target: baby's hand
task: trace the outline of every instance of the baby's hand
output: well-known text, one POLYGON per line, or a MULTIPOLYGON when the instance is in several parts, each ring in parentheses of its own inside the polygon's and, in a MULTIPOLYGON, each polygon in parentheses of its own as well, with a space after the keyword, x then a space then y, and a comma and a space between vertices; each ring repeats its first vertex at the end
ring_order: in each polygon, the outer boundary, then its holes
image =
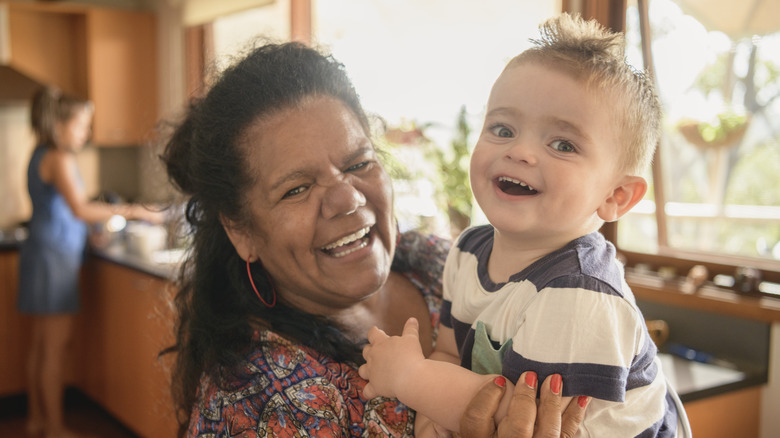
POLYGON ((393 397, 398 397, 399 388, 404 382, 408 373, 413 373, 414 366, 425 360, 419 340, 419 322, 414 318, 410 318, 406 322, 401 336, 389 336, 379 328, 373 327, 369 330, 368 337, 369 344, 363 348, 363 356, 367 363, 358 368, 361 377, 369 381, 363 391, 366 398, 370 399, 378 396, 393 397))

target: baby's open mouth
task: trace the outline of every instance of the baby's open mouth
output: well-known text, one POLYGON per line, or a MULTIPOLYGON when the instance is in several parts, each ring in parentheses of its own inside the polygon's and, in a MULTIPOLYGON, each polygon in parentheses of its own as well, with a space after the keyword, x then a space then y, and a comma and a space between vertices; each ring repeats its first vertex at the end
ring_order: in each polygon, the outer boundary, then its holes
POLYGON ((334 257, 343 257, 351 253, 367 246, 369 241, 369 237, 370 227, 366 227, 348 235, 343 237, 334 242, 327 245, 321 248, 323 252, 334 257))
POLYGON ((516 179, 504 176, 502 176, 497 178, 497 185, 501 191, 510 195, 516 196, 533 195, 538 193, 535 189, 524 182, 516 179))

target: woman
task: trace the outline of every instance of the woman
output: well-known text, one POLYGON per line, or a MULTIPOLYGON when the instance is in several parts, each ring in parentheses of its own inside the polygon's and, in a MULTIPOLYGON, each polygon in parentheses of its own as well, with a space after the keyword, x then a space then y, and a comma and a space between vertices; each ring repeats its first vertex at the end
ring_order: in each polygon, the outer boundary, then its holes
MULTIPOLYGON (((449 242, 413 233, 399 234, 394 216, 391 182, 369 137, 369 121, 340 63, 297 43, 261 46, 226 71, 202 100, 194 104, 169 141, 163 156, 171 179, 189 198, 186 216, 194 231, 192 253, 182 269, 181 287, 176 299, 178 314, 176 344, 168 350, 177 352, 173 385, 182 436, 300 435, 305 436, 413 436, 414 414, 394 399, 366 399, 361 392, 366 383, 357 373, 367 330, 376 324, 389 333, 399 333, 410 316, 429 323, 419 325, 425 352, 432 351, 441 292, 440 275, 449 242)), ((491 411, 463 421, 479 425, 473 430, 492 427, 491 411)), ((549 424, 561 422, 559 412, 549 424)))
POLYGON ((62 403, 63 395, 62 367, 64 354, 75 316, 79 309, 78 281, 87 238, 87 224, 103 222, 115 215, 122 215, 129 219, 141 219, 160 223, 163 217, 161 213, 150 211, 138 205, 113 205, 88 201, 77 165, 76 156, 88 139, 94 108, 91 102, 61 93, 58 89, 50 87, 37 91, 31 103, 31 123, 38 145, 34 151, 28 167, 28 187, 34 210, 28 226, 29 236, 20 248, 20 267, 18 308, 22 313, 32 314, 32 344, 29 350, 28 365, 28 413, 27 430, 30 435, 43 434, 54 437, 72 435, 65 428, 62 403))

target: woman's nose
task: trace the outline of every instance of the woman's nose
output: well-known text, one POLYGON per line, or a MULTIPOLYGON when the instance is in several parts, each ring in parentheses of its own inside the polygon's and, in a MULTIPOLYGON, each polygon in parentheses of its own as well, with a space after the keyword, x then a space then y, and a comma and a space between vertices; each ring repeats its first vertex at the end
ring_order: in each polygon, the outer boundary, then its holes
POLYGON ((347 215, 355 212, 360 207, 366 205, 366 199, 364 194, 347 181, 341 180, 328 187, 322 205, 322 213, 325 218, 328 219, 341 215, 347 215))

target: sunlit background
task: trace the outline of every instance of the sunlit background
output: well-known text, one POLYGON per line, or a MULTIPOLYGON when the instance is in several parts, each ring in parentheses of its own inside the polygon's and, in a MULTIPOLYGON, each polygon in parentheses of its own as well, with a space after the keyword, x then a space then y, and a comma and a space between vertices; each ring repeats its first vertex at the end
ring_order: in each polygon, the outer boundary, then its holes
MULTIPOLYGON (((664 181, 653 181, 651 171, 646 175, 654 187, 664 188, 663 222, 667 229, 660 234, 655 193, 651 192, 619 225, 618 245, 627 250, 650 253, 677 251, 752 258, 760 260, 780 260, 780 98, 780 17, 766 21, 768 29, 734 28, 748 2, 731 4, 720 16, 699 17, 694 7, 703 7, 712 16, 711 4, 697 0, 649 0, 652 58, 665 113, 665 132, 657 169, 664 181)), ((452 209, 467 213, 472 224, 486 222, 478 207, 461 201, 469 197, 467 173, 468 155, 479 131, 489 89, 507 61, 529 46, 528 39, 536 35, 538 24, 560 10, 560 1, 321 0, 314 3, 313 41, 344 63, 368 111, 381 117, 389 134, 381 145, 390 152, 388 165, 395 179, 398 215, 403 228, 422 228, 444 235, 457 233, 462 225, 452 226, 452 209)), ((290 33, 288 28, 289 0, 282 0, 270 6, 219 19, 214 24, 216 58, 222 66, 259 36, 282 40, 290 33)), ((628 62, 643 69, 637 1, 631 0, 627 12, 628 62)))

